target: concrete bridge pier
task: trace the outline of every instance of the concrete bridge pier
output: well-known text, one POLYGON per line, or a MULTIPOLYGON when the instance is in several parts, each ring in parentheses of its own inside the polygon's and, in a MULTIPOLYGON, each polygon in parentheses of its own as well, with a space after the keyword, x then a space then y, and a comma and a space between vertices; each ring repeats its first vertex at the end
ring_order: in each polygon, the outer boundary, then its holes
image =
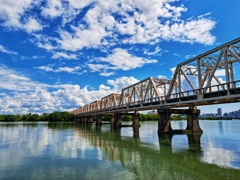
POLYGON ((158 109, 159 118, 158 123, 158 133, 168 132, 172 130, 170 119, 171 111, 168 110, 170 109, 158 109))
POLYGON ((87 121, 87 117, 84 117, 82 120, 83 123, 85 124, 87 121))
POLYGON ((114 126, 118 127, 122 125, 121 122, 121 113, 120 113, 116 112, 118 113, 114 113, 114 126))
POLYGON ((187 114, 186 112, 187 116, 187 125, 186 129, 187 131, 191 131, 193 133, 198 133, 202 134, 203 132, 201 128, 200 129, 199 121, 198 117, 200 113, 200 110, 195 107, 189 107, 187 114))
POLYGON ((87 119, 87 123, 93 123, 93 117, 92 116, 88 116, 87 119))
POLYGON ((101 125, 102 124, 101 120, 101 116, 98 114, 96 117, 96 126, 101 125))
POLYGON ((133 121, 132 126, 135 127, 140 127, 139 119, 140 115, 141 114, 137 111, 135 111, 133 115, 133 121))
POLYGON ((110 117, 110 124, 113 125, 114 125, 114 124, 115 120, 114 122, 115 118, 115 114, 113 112, 110 117))
POLYGON ((198 133, 202 134, 203 132, 199 125, 199 122, 198 117, 200 113, 200 110, 195 107, 189 107, 189 109, 158 109, 159 118, 158 125, 158 132, 159 134, 164 133, 180 134, 180 133, 184 134, 191 133, 198 133), (170 118, 171 114, 186 114, 187 116, 187 126, 185 130, 173 130, 171 126, 170 118))

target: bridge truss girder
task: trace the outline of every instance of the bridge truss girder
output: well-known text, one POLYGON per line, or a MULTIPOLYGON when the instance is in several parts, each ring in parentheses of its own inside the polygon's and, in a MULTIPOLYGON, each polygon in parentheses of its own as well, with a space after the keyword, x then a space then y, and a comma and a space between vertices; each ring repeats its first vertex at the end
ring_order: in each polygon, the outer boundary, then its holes
POLYGON ((112 94, 111 94, 107 96, 102 98, 100 102, 100 109, 113 108, 119 105, 120 100, 120 96, 122 95, 114 93, 112 94))
POLYGON ((170 97, 177 94, 181 97, 186 96, 186 92, 191 92, 196 95, 199 93, 204 93, 209 92, 209 87, 216 85, 220 85, 217 90, 229 90, 229 88, 234 88, 234 83, 231 84, 232 81, 233 83, 236 75, 237 77, 236 70, 237 66, 239 66, 240 58, 240 39, 235 39, 237 40, 232 41, 221 46, 189 60, 182 63, 177 66, 167 94, 170 97), (230 83, 231 87, 221 85, 225 83, 230 83), (197 91, 200 89, 204 89, 204 91, 197 91))
POLYGON ((94 111, 99 110, 101 106, 101 102, 98 100, 95 101, 91 103, 89 109, 90 107, 89 111, 94 111))
POLYGON ((124 106, 129 105, 127 106, 136 105, 140 105, 143 103, 148 103, 160 101, 160 100, 167 92, 167 85, 171 84, 170 83, 170 80, 158 78, 154 78, 150 77, 148 78, 143 80, 139 82, 127 87, 123 89, 122 89, 119 106, 124 106))

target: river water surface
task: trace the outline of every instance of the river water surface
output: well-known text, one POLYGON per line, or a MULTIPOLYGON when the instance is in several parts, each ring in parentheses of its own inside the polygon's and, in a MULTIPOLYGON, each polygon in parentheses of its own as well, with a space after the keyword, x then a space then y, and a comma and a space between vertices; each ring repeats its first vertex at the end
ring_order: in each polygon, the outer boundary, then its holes
MULTIPOLYGON (((141 179, 145 180, 168 179, 232 179, 240 180, 240 120, 236 120, 226 121, 222 120, 216 121, 208 121, 200 121, 200 125, 203 130, 203 135, 173 135, 157 136, 157 122, 142 122, 139 130, 131 127, 113 128, 108 124, 96 127, 95 124, 88 125, 69 123, 47 123, 43 122, 31 123, 17 122, 19 123, 0 123, 0 179, 60 179, 115 180, 137 180, 141 179)), ((171 126, 175 129, 184 129, 186 126, 186 121, 173 121, 171 126)))

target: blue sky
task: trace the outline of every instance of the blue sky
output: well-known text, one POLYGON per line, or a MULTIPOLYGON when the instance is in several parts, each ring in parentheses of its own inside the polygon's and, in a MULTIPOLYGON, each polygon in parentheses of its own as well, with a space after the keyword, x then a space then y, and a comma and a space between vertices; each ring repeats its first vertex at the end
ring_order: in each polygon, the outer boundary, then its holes
MULTIPOLYGON (((218 1, 208 0, 148 0, 132 0, 128 1, 120 0, 97 1, 93 0, 33 0, 0 0, 0 114, 7 114, 46 113, 56 111, 70 111, 114 92, 120 93, 121 89, 148 77, 166 77, 170 79, 172 75, 171 69, 179 63, 239 37, 240 17, 238 13, 240 5, 240 0, 222 0, 218 1)), ((200 107, 203 113, 215 112, 218 106, 200 107)), ((221 105, 223 112, 238 110, 237 106, 233 110, 232 105, 221 105)))

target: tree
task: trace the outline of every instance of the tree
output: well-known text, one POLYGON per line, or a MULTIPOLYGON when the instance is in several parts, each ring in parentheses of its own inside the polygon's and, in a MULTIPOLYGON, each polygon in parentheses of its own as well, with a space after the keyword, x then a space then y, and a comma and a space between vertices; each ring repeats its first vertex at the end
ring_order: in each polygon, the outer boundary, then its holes
POLYGON ((73 119, 73 115, 69 112, 54 112, 48 115, 48 121, 71 121, 73 119))
POLYGON ((132 121, 132 116, 130 115, 122 115, 121 118, 122 121, 132 121))
POLYGON ((13 122, 19 121, 20 120, 20 116, 14 115, 3 115, 4 117, 4 121, 13 122))
POLYGON ((169 118, 172 120, 181 120, 181 119, 180 115, 175 115, 177 114, 173 115, 169 118))

